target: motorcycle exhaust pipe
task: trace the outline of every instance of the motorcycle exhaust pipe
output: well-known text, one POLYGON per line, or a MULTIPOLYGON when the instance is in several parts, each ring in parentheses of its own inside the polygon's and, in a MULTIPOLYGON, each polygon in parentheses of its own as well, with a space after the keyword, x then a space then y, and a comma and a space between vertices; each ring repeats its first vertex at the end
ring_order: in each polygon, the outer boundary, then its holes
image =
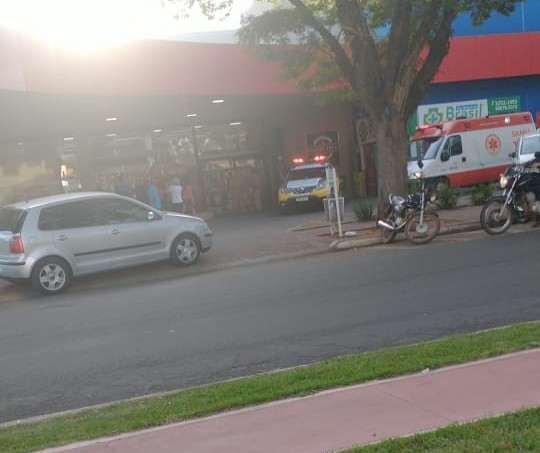
POLYGON ((391 225, 388 223, 382 220, 378 220, 377 225, 388 229, 393 230, 395 229, 393 225, 391 225))

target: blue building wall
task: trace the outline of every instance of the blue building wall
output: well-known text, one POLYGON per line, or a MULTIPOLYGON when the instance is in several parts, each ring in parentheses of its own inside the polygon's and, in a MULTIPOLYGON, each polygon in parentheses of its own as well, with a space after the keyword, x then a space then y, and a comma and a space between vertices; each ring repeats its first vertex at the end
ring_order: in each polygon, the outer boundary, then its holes
MULTIPOLYGON (((432 104, 439 104, 471 100, 487 99, 510 96, 520 96, 521 110, 531 112, 534 118, 540 110, 540 75, 535 76, 516 77, 501 79, 491 79, 467 82, 443 83, 431 85, 426 98, 422 100, 421 105, 432 104)), ((540 31, 540 0, 526 0, 521 3, 517 3, 515 10, 510 16, 504 16, 500 14, 495 14, 482 25, 478 27, 473 26, 470 14, 462 14, 454 23, 454 36, 465 36, 535 32, 540 31)))
POLYGON ((421 104, 434 104, 503 97, 519 96, 521 103, 521 110, 531 112, 535 116, 537 112, 540 112, 540 75, 536 76, 517 77, 502 79, 485 80, 468 82, 461 82, 438 84, 432 84, 429 90, 428 96, 423 100, 421 104))
POLYGON ((516 4, 515 10, 510 16, 504 16, 498 13, 494 14, 483 24, 477 27, 473 27, 470 13, 460 15, 454 23, 454 36, 460 36, 483 35, 507 33, 515 33, 536 31, 540 31, 540 0, 527 0, 516 4))

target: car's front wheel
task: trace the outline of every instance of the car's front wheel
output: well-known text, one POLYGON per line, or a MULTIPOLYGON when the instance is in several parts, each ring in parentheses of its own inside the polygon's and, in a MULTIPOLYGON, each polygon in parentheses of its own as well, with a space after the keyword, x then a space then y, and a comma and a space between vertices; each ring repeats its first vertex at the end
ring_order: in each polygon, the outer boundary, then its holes
POLYGON ((47 257, 40 260, 36 263, 32 271, 31 280, 32 287, 36 290, 47 295, 52 295, 61 293, 67 289, 71 282, 72 278, 72 272, 68 263, 64 260, 58 257, 47 257))
POLYGON ((201 253, 201 247, 199 241, 195 236, 188 234, 182 234, 176 238, 172 245, 171 252, 171 259, 174 264, 181 266, 189 266, 195 263, 198 259, 201 253))

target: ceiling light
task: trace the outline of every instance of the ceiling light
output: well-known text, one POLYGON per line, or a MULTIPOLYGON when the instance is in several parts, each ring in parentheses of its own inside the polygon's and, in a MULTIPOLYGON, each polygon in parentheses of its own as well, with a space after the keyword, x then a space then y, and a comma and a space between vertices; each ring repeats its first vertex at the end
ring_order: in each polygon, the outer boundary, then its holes
POLYGON ((114 137, 118 135, 115 133, 109 133, 105 135, 108 137, 114 137))
POLYGON ((231 126, 237 126, 242 124, 242 122, 232 122, 228 124, 231 126))
POLYGON ((74 140, 74 137, 64 137, 63 140, 66 141, 70 141, 74 140))
POLYGON ((196 113, 190 113, 185 116, 189 118, 193 117, 197 117, 199 115, 196 113))
POLYGON ((220 104, 226 102, 222 99, 215 99, 211 101, 213 102, 211 103, 216 104, 220 104))
POLYGON ((110 122, 115 121, 118 119, 115 117, 109 117, 105 119, 107 120, 105 121, 110 122))
POLYGON ((156 133, 162 132, 162 129, 154 129, 153 132, 156 133))

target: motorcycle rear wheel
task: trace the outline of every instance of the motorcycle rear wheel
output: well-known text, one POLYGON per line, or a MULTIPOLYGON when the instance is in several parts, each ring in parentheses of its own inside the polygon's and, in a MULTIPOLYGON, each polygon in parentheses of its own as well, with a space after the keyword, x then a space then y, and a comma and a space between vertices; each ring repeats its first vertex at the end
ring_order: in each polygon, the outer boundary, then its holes
MULTIPOLYGON (((397 231, 388 228, 382 227, 381 243, 386 244, 391 243, 397 235, 397 231)), ((392 207, 390 206, 386 208, 384 215, 384 221, 392 225, 395 223, 391 220, 392 214, 392 207)))
POLYGON ((405 228, 405 233, 408 240, 414 244, 424 244, 429 242, 437 236, 440 230, 440 220, 437 214, 430 212, 424 212, 422 224, 420 221, 420 213, 414 214, 409 220, 405 228))
POLYGON ((383 244, 387 244, 392 242, 396 236, 397 235, 397 231, 388 229, 389 228, 382 227, 382 232, 381 241, 383 244))
POLYGON ((508 230, 512 223, 512 214, 508 206, 503 208, 505 200, 502 196, 499 198, 493 199, 484 204, 480 214, 480 221, 482 229, 491 235, 497 235, 505 233, 508 230))

